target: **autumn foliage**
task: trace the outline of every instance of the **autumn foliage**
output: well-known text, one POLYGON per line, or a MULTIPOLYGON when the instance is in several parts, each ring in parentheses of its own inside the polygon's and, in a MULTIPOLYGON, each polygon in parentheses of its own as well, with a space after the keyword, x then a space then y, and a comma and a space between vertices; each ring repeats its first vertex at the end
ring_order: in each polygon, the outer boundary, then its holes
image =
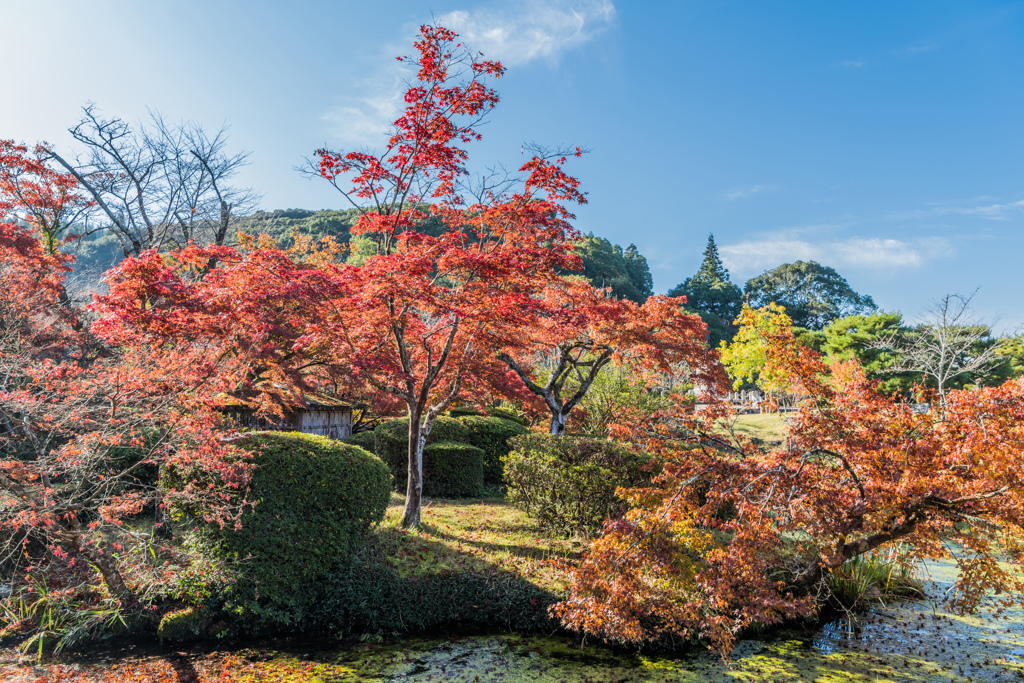
POLYGON ((664 460, 663 472, 651 488, 621 491, 632 507, 624 519, 609 522, 577 570, 569 597, 554 609, 568 627, 613 640, 640 643, 669 634, 700 638, 726 653, 744 628, 816 612, 815 594, 825 573, 839 571, 845 561, 889 544, 902 543, 906 560, 952 555, 960 569, 956 590, 945 596, 957 609, 972 610, 991 592, 1002 593, 998 604, 1021 600, 1024 585, 1004 559, 1019 567, 1023 557, 1020 534, 1024 517, 1024 383, 1012 380, 1001 387, 950 392, 946 411, 917 412, 912 405, 881 394, 854 362, 826 367, 816 353, 800 345, 772 311, 746 309, 740 320, 749 333, 762 336, 766 370, 806 397, 790 426, 790 447, 765 451, 742 439, 726 439, 716 427, 729 409, 717 404, 695 412, 681 405, 670 418, 622 432, 664 460))
POLYGON ((518 345, 544 290, 560 270, 579 266, 566 241, 574 235, 564 202, 584 202, 576 180, 562 170, 569 154, 541 152, 522 164, 518 175, 466 184, 466 144, 480 137, 476 126, 499 98, 483 81, 504 71, 498 63, 478 60, 445 28, 424 26, 416 48, 417 80, 405 93, 406 111, 395 121, 382 153, 318 151, 318 171, 363 212, 351 233, 371 240, 375 252, 360 267, 342 262, 335 244, 302 245, 288 253, 258 241, 243 242, 241 249, 191 247, 168 255, 149 252, 128 260, 109 276, 111 295, 100 300, 103 333, 123 344, 153 343, 204 359, 217 359, 208 369, 224 392, 266 411, 284 403, 301 404, 303 389, 329 386, 359 397, 370 392, 402 401, 409 417, 409 469, 405 525, 419 525, 423 446, 435 420, 456 399, 472 402, 508 390, 507 369, 494 357, 498 350, 518 345), (448 229, 437 237, 416 229, 429 215, 440 219, 448 229))
POLYGON ((709 350, 705 341, 707 328, 699 316, 683 313, 684 298, 653 296, 641 305, 626 299, 616 299, 605 290, 594 287, 581 278, 558 279, 549 285, 533 309, 529 324, 515 346, 502 349, 498 356, 515 374, 526 389, 542 400, 550 415, 550 434, 563 434, 569 414, 585 396, 603 368, 611 364, 628 363, 634 372, 660 374, 709 387, 721 385, 725 378, 716 352, 709 350))

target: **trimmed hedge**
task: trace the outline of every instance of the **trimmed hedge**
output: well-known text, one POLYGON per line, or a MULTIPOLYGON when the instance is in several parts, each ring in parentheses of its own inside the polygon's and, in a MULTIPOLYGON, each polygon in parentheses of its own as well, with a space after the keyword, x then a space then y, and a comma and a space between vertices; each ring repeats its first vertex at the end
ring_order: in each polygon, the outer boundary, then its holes
MULTIPOLYGON (((380 424, 374 431, 375 437, 374 451, 389 467, 394 477, 394 485, 396 490, 404 493, 407 483, 408 461, 408 418, 400 418, 380 424)), ((468 443, 468 431, 462 423, 453 418, 439 417, 435 422, 427 439, 427 445, 443 441, 447 442, 468 443)), ((424 455, 424 475, 425 487, 427 480, 426 474, 428 466, 424 455)), ((423 495, 432 495, 425 490, 423 495)))
POLYGON ((502 460, 512 448, 510 441, 513 437, 528 433, 528 429, 519 423, 497 417, 473 416, 464 416, 459 420, 466 428, 468 433, 467 442, 484 451, 484 483, 489 486, 501 485, 503 481, 504 464, 502 460))
POLYGON ((509 572, 497 572, 486 575, 464 572, 448 572, 420 578, 402 578, 391 567, 357 556, 342 566, 329 582, 325 599, 317 606, 316 621, 319 626, 342 637, 371 633, 391 635, 416 633, 451 625, 475 625, 521 631, 552 631, 558 627, 557 621, 548 615, 547 607, 561 598, 509 572))
POLYGON ((499 406, 487 409, 491 416, 516 422, 525 427, 529 427, 530 423, 524 414, 512 408, 499 406))
POLYGON ((470 407, 452 407, 447 410, 447 417, 458 418, 468 416, 478 416, 483 414, 478 409, 470 407))
POLYGON ((342 443, 353 445, 362 448, 371 453, 375 453, 375 442, 376 438, 375 434, 372 430, 353 434, 341 440, 342 443))
POLYGON ((619 442, 588 437, 554 436, 547 434, 528 434, 513 438, 513 449, 504 459, 509 502, 538 520, 541 526, 560 533, 589 535, 598 531, 606 518, 620 516, 626 508, 614 493, 618 487, 635 487, 647 485, 653 475, 649 457, 638 454, 619 442))
POLYGON ((476 497, 483 495, 484 473, 484 451, 469 444, 444 441, 427 444, 424 449, 423 458, 423 496, 438 498, 453 498, 476 497))
POLYGON ((219 602, 225 612, 235 614, 244 629, 298 627, 308 619, 309 607, 323 597, 323 584, 340 562, 348 557, 370 527, 382 521, 390 498, 391 478, 385 463, 363 449, 324 437, 298 433, 259 433, 248 436, 237 444, 253 453, 254 469, 248 495, 257 504, 243 513, 240 529, 199 524, 188 541, 202 555, 196 573, 184 586, 185 597, 195 604, 219 602), (229 579, 216 586, 218 575, 229 579), (199 569, 204 563, 210 568, 208 573, 199 569))

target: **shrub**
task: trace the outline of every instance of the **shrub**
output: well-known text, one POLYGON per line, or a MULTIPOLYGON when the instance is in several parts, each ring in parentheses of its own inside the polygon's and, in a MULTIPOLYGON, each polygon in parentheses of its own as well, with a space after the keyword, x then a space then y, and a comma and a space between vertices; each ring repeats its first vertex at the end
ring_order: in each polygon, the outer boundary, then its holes
POLYGON ((516 422, 525 427, 530 427, 530 420, 522 413, 512 408, 501 406, 488 408, 488 411, 491 416, 516 422))
POLYGON ((390 496, 390 475, 385 464, 363 449, 324 437, 297 433, 260 433, 248 436, 238 444, 252 452, 255 466, 248 493, 249 500, 257 503, 242 514, 240 529, 199 524, 188 541, 202 556, 197 566, 207 562, 223 569, 232 579, 212 589, 203 580, 184 585, 184 597, 195 605, 215 601, 240 618, 246 629, 279 628, 301 624, 308 615, 308 608, 322 595, 322 584, 336 566, 349 555, 366 531, 383 519, 390 496))
POLYGON ((208 626, 208 619, 201 610, 194 607, 189 607, 167 613, 161 620, 158 626, 157 632, 160 639, 175 642, 182 642, 192 640, 201 636, 206 630, 208 626))
POLYGON ((428 497, 443 498, 453 498, 474 497, 483 495, 484 451, 469 444, 444 441, 425 445, 423 457, 423 495, 428 497))
POLYGON ((363 431, 340 440, 344 443, 360 447, 371 453, 375 453, 375 443, 376 437, 374 431, 363 431))
POLYGON ((493 572, 485 575, 468 572, 446 572, 424 577, 403 578, 391 567, 374 561, 372 557, 356 557, 341 567, 328 584, 326 597, 317 607, 318 625, 342 636, 371 633, 388 635, 421 632, 450 625, 465 626, 472 625, 521 631, 554 630, 558 623, 548 615, 547 607, 558 601, 558 597, 509 572, 493 572))
POLYGON ((538 520, 542 527, 564 534, 591 534, 598 531, 604 519, 621 515, 625 507, 615 494, 616 487, 634 487, 648 484, 652 476, 649 458, 637 454, 621 443, 602 439, 542 434, 528 434, 513 438, 513 449, 504 459, 509 501, 538 520))
MULTIPOLYGON (((376 428, 374 451, 390 468, 395 478, 395 485, 398 490, 404 491, 407 480, 408 456, 408 418, 400 418, 383 423, 376 428)), ((458 420, 446 417, 439 417, 435 422, 427 440, 428 444, 441 441, 467 443, 468 431, 458 420)))
POLYGON ((528 433, 528 429, 516 422, 496 417, 466 416, 459 419, 468 430, 468 443, 482 450, 484 454, 484 483, 490 486, 502 484, 504 465, 502 460, 511 450, 510 438, 528 433))
POLYGON ((457 418, 468 416, 478 416, 482 414, 479 410, 471 407, 453 407, 448 409, 447 414, 448 417, 457 418))

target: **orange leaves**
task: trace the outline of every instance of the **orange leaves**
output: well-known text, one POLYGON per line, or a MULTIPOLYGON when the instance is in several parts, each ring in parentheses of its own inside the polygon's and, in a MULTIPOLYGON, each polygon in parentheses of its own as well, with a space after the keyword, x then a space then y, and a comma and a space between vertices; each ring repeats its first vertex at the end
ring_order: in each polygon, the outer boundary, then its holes
POLYGON ((702 636, 714 647, 727 652, 738 630, 754 622, 771 623, 783 617, 814 611, 813 595, 822 576, 852 558, 888 544, 901 542, 911 557, 955 555, 961 572, 950 601, 958 609, 975 609, 991 591, 1002 592, 1001 603, 1024 601, 1024 582, 1001 562, 1007 549, 1019 564, 1024 514, 1024 384, 1019 380, 994 388, 950 392, 945 411, 918 412, 913 405, 879 393, 861 368, 851 362, 826 368, 816 355, 798 344, 785 321, 748 309, 744 319, 759 347, 761 370, 806 394, 799 410, 789 418, 788 447, 766 450, 741 439, 725 438, 715 425, 729 410, 720 404, 695 413, 681 402, 669 417, 619 431, 661 458, 664 467, 653 488, 621 492, 633 507, 625 520, 607 526, 576 573, 570 597, 555 609, 566 625, 607 638, 637 642, 668 633, 702 636))

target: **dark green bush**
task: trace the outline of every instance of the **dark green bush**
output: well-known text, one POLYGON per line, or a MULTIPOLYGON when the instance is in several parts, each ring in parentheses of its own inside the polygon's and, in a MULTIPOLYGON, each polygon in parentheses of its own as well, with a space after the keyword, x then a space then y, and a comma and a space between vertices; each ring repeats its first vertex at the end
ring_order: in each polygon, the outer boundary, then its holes
POLYGON ((454 498, 475 497, 483 495, 483 476, 484 454, 482 450, 469 444, 444 441, 426 444, 423 455, 423 496, 438 498, 454 498))
POLYGON ((482 414, 478 409, 470 407, 453 407, 448 409, 447 414, 448 417, 457 418, 468 416, 478 416, 482 414))
POLYGON ((529 427, 530 421, 526 418, 524 414, 515 409, 502 406, 488 408, 488 412, 491 416, 513 421, 518 423, 525 427, 529 427))
MULTIPOLYGON (((408 467, 408 418, 401 418, 383 423, 376 428, 374 451, 390 468, 395 478, 396 490, 405 491, 408 467)), ((468 431, 458 420, 446 417, 439 417, 435 422, 427 440, 427 444, 443 441, 468 443, 468 431)))
POLYGON ((371 453, 375 453, 375 443, 376 437, 374 431, 363 431, 340 440, 344 443, 361 447, 371 453))
POLYGON ((390 567, 358 556, 342 566, 329 582, 325 599, 318 604, 317 622, 320 627, 344 636, 371 633, 387 635, 415 633, 450 625, 475 625, 521 631, 554 630, 558 622, 547 614, 547 607, 558 601, 558 597, 509 572, 496 572, 485 575, 466 572, 450 572, 417 578, 402 578, 390 567))
POLYGON ((632 487, 646 485, 652 477, 649 457, 636 454, 625 445, 614 441, 584 437, 562 436, 558 437, 545 434, 528 434, 513 438, 513 449, 504 459, 509 502, 538 520, 541 526, 556 532, 568 534, 592 534, 598 530, 605 519, 624 513, 624 503, 615 496, 616 487, 632 487))
POLYGON ((496 417, 474 416, 460 417, 460 421, 468 430, 468 443, 484 451, 484 481, 487 486, 502 485, 504 465, 502 459, 511 449, 510 441, 512 437, 528 433, 528 429, 516 422, 496 417))
POLYGON ((240 529, 198 523, 189 541, 202 557, 196 564, 216 567, 209 574, 230 577, 228 582, 213 581, 221 586, 212 586, 198 573, 191 582, 183 585, 184 598, 194 603, 220 602, 224 611, 235 614, 246 629, 279 628, 301 625, 307 619, 309 607, 322 596, 322 583, 358 544, 367 530, 383 519, 390 496, 391 478, 386 465, 364 449, 324 437, 297 433, 259 433, 248 436, 238 444, 253 453, 254 471, 247 496, 257 504, 243 512, 240 529))

